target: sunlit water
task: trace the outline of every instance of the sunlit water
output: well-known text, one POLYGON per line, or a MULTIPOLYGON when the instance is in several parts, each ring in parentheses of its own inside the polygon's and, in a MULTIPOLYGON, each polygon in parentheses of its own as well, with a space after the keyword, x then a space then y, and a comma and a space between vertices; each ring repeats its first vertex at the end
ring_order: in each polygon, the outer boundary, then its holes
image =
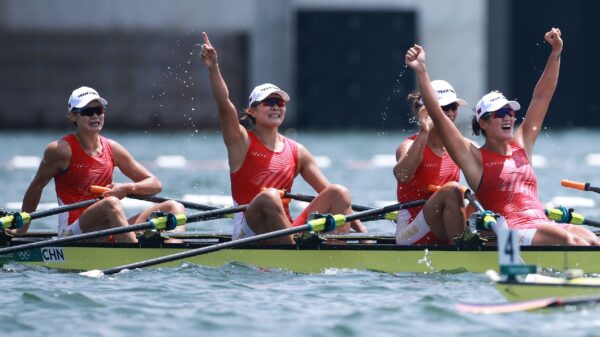
MULTIPOLYGON (((171 335, 246 336, 408 336, 437 335, 460 336, 600 336, 600 307, 591 306, 536 313, 483 316, 459 313, 452 308, 456 302, 499 302, 504 301, 483 275, 470 273, 454 274, 390 274, 350 270, 331 270, 315 275, 296 274, 278 270, 266 270, 235 264, 212 268, 184 264, 180 268, 135 270, 108 277, 92 278, 72 273, 61 273, 41 268, 6 265, 0 270, 0 284, 3 290, 0 313, 0 325, 3 336, 163 336, 171 335)), ((171 133, 106 133, 124 145, 134 156, 152 170, 164 184, 163 196, 182 198, 186 195, 226 197, 230 195, 228 173, 222 166, 226 159, 224 146, 218 134, 179 131, 171 133), (183 156, 179 157, 162 157, 166 164, 156 160, 161 156, 183 156)), ((352 191, 355 203, 369 205, 385 204, 395 199, 395 184, 390 165, 396 146, 409 134, 380 132, 307 133, 290 131, 289 135, 304 144, 318 158, 324 172, 331 181, 345 185, 352 191)), ((593 130, 575 130, 566 132, 542 132, 534 151, 541 200, 545 203, 556 202, 568 203, 586 216, 600 218, 596 205, 599 196, 591 193, 565 189, 560 186, 560 179, 600 182, 598 177, 600 133, 593 130)), ((28 162, 33 159, 15 156, 41 156, 46 143, 62 135, 56 132, 3 133, 0 137, 0 182, 4 192, 0 194, 0 207, 4 208, 20 201, 35 171, 28 162)), ((226 232, 232 230, 228 221, 191 224, 191 230, 216 230, 226 232)), ((395 228, 390 222, 373 222, 367 224, 372 232, 391 233, 395 228)), ((32 223, 32 229, 55 229, 55 218, 32 223)), ((51 183, 43 194, 42 203, 56 202, 51 183)), ((310 188, 298 178, 294 192, 312 194, 310 188)), ((292 212, 298 213, 303 205, 294 202, 292 212)), ((116 181, 125 181, 122 175, 116 174, 116 181)), ((128 213, 136 212, 136 208, 127 208, 128 213)))

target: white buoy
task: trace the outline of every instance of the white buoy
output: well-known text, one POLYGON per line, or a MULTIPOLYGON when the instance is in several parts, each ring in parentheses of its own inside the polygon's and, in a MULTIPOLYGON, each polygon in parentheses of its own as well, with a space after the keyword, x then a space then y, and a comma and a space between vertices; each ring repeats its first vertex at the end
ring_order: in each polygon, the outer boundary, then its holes
POLYGON ((233 206, 233 200, 231 196, 221 195, 210 195, 188 194, 183 195, 183 201, 193 202, 193 203, 213 205, 223 207, 228 207, 233 206))
POLYGON ((381 154, 377 154, 379 155, 375 155, 371 158, 371 162, 374 167, 383 168, 390 168, 395 166, 396 162, 396 160, 395 155, 381 154))
POLYGON ((325 156, 313 156, 314 159, 316 163, 319 168, 328 168, 331 166, 332 162, 332 161, 329 157, 325 156))
POLYGON ((600 166, 600 153, 590 153, 592 154, 588 154, 585 159, 586 164, 590 166, 596 166, 594 167, 600 166))
POLYGON ((533 156, 532 154, 532 166, 536 168, 546 168, 548 165, 548 160, 543 156, 534 154, 533 156))
POLYGON ((36 169, 40 166, 41 158, 37 156, 15 156, 9 160, 5 166, 9 169, 36 169))
POLYGON ((591 208, 595 207, 595 201, 592 199, 582 197, 560 196, 554 196, 546 205, 547 208, 550 208, 558 206, 570 207, 574 208, 581 207, 587 207, 591 208))
POLYGON ((158 167, 162 168, 177 169, 181 169, 186 168, 187 164, 187 159, 184 157, 180 155, 161 155, 156 158, 155 162, 158 167))

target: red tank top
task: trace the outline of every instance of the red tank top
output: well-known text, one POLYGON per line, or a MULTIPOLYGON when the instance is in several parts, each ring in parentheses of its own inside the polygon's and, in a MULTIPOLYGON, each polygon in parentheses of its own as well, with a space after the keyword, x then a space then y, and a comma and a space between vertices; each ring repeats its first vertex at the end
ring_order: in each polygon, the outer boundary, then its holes
MULTIPOLYGON (((111 146, 107 138, 100 136, 100 140, 102 145, 102 152, 99 156, 93 157, 87 154, 81 146, 77 138, 74 134, 70 134, 61 139, 68 143, 71 150, 71 156, 69 165, 64 172, 54 177, 56 194, 60 205, 69 204, 98 197, 89 190, 91 185, 105 186, 112 183, 112 179, 114 166, 111 146)), ((81 208, 69 212, 67 217, 66 213, 59 215, 59 222, 63 225, 69 225, 77 220, 85 208, 81 208)))
MULTIPOLYGON (((296 142, 283 136, 284 147, 281 152, 274 152, 265 147, 255 135, 252 131, 248 132, 250 144, 242 165, 239 170, 230 174, 231 184, 232 196, 236 204, 241 205, 250 203, 256 195, 260 193, 263 188, 270 188, 283 189, 290 192, 293 184, 294 179, 298 171, 298 150, 296 142)), ((289 208, 285 205, 288 216, 289 218, 289 208)))
POLYGON ((505 217, 510 228, 514 229, 535 228, 540 224, 550 222, 545 215, 543 207, 537 196, 537 180, 533 169, 523 148, 514 143, 509 143, 510 155, 505 156, 495 153, 484 148, 480 148, 483 166, 483 174, 476 195, 484 207, 505 217))
MULTIPOLYGON (((448 153, 439 156, 432 151, 430 147, 426 145, 423 151, 423 158, 421 163, 415 172, 412 180, 408 183, 397 183, 397 198, 399 202, 406 202, 421 199, 429 198, 433 193, 428 191, 428 185, 443 185, 449 182, 454 181, 458 182, 460 177, 460 172, 459 168, 453 161, 448 153)), ((422 206, 409 208, 408 211, 411 216, 410 222, 413 220, 422 208, 422 206)), ((415 140, 417 135, 413 135, 407 139, 415 140)))

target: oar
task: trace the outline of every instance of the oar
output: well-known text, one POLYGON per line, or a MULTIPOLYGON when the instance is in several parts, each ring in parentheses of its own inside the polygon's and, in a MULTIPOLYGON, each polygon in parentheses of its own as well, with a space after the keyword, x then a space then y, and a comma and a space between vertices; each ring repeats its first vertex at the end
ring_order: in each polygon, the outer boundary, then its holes
POLYGON ((102 199, 91 199, 71 204, 65 205, 50 209, 46 210, 29 213, 25 212, 18 212, 0 217, 0 222, 1 228, 7 229, 12 228, 20 228, 24 224, 28 224, 32 220, 44 217, 62 213, 81 208, 86 207, 95 203, 102 199))
MULTIPOLYGON (((161 203, 169 200, 175 201, 183 205, 184 207, 192 209, 205 211, 218 209, 220 208, 215 206, 209 205, 201 204, 170 198, 160 197, 152 195, 142 195, 132 194, 127 196, 128 198, 146 201, 157 203, 161 203)), ((101 186, 93 185, 90 187, 90 191, 99 195, 109 190, 108 188, 101 186)))
POLYGON ((572 181, 564 179, 560 181, 562 186, 580 190, 587 191, 592 191, 598 193, 600 193, 600 187, 591 186, 589 182, 584 182, 586 183, 572 181))
POLYGON ((156 265, 222 250, 223 249, 239 247, 248 244, 276 238, 307 231, 320 231, 324 230, 329 231, 350 221, 363 219, 377 215, 399 210, 424 204, 425 200, 411 201, 413 202, 395 204, 348 215, 336 214, 338 215, 329 215, 325 217, 308 221, 305 225, 270 232, 223 243, 195 249, 161 257, 108 269, 100 271, 94 270, 83 273, 88 276, 109 275, 120 272, 125 269, 130 269, 141 268, 156 265))
POLYGON ((106 229, 87 233, 60 238, 41 241, 15 246, 8 247, 0 249, 0 255, 15 252, 27 250, 32 248, 36 248, 79 241, 82 240, 103 237, 135 231, 148 229, 171 230, 180 225, 190 222, 220 218, 227 214, 245 211, 248 205, 241 205, 228 208, 219 209, 195 213, 188 216, 184 214, 162 216, 150 219, 146 222, 122 227, 106 229))
MULTIPOLYGON (((298 201, 309 202, 309 203, 313 201, 315 197, 315 196, 306 195, 300 194, 294 194, 283 190, 279 190, 282 195, 282 198, 290 198, 298 201)), ((360 205, 352 204, 351 206, 353 210, 358 211, 364 211, 368 210, 373 209, 372 207, 360 205)))
POLYGON ((600 221, 589 219, 578 213, 572 211, 572 209, 567 209, 564 207, 559 207, 557 208, 550 208, 545 210, 548 218, 557 222, 564 223, 568 223, 572 224, 581 225, 581 224, 595 227, 600 227, 600 221))
POLYGON ((175 227, 186 223, 186 217, 183 213, 179 215, 163 216, 150 219, 146 222, 127 226, 124 227, 112 228, 60 238, 41 241, 20 245, 12 246, 0 249, 0 255, 22 251, 29 250, 29 249, 57 245, 67 243, 76 242, 81 240, 90 239, 125 233, 139 230, 152 229, 166 229, 170 230, 175 228, 175 227))
POLYGON ((462 312, 478 314, 494 314, 509 313, 543 309, 548 308, 569 306, 573 305, 588 304, 600 302, 600 296, 593 296, 585 297, 556 297, 546 298, 524 301, 494 304, 457 303, 454 308, 462 312))
MULTIPOLYGON (((300 194, 296 194, 290 193, 284 190, 278 190, 283 201, 287 198, 310 203, 315 199, 315 196, 306 195, 300 194)), ((352 209, 355 211, 364 211, 373 209, 373 207, 366 206, 354 204, 351 204, 352 209)), ((396 220, 398 216, 397 211, 393 212, 387 213, 379 217, 389 220, 396 220)))

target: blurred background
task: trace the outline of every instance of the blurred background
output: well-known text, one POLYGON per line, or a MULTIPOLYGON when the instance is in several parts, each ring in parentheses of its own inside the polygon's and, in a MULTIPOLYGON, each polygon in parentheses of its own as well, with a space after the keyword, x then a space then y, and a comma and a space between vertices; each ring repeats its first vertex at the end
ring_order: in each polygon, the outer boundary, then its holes
MULTIPOLYGON (((201 31, 206 31, 218 52, 222 72, 229 86, 232 100, 240 110, 247 105, 247 96, 254 86, 266 82, 274 82, 292 95, 285 127, 301 129, 352 129, 401 130, 410 127, 405 96, 415 88, 414 75, 404 67, 404 53, 415 41, 426 48, 431 78, 448 80, 472 108, 482 95, 497 88, 526 107, 551 49, 543 40, 544 33, 552 27, 561 27, 565 41, 560 82, 547 121, 548 127, 600 126, 597 99, 600 95, 599 67, 600 47, 594 26, 600 2, 589 0, 572 1, 544 0, 393 0, 169 0, 0 0, 0 128, 67 128, 66 103, 72 90, 82 85, 92 86, 109 101, 110 116, 105 124, 111 129, 213 129, 217 127, 216 110, 207 80, 207 72, 198 57, 201 31)), ((471 117, 464 108, 459 123, 467 124, 471 117)))

